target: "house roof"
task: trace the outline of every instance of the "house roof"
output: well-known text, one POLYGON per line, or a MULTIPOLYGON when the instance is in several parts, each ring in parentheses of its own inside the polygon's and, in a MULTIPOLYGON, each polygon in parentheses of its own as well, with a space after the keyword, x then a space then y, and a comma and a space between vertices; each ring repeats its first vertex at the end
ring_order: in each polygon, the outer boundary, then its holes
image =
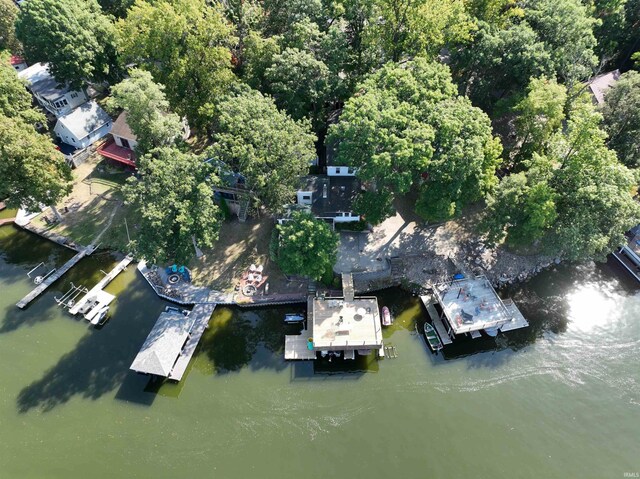
POLYGON ((168 377, 187 339, 193 325, 193 318, 178 312, 164 312, 159 317, 129 369, 142 373, 168 377))
POLYGON ((26 80, 30 89, 33 93, 49 100, 54 100, 58 98, 62 95, 70 91, 70 87, 66 86, 60 87, 59 83, 49 71, 47 63, 37 63, 29 67, 18 73, 18 76, 26 80))
POLYGON ((128 140, 137 141, 137 137, 131 130, 127 122, 128 112, 123 111, 117 118, 113 125, 111 132, 112 135, 127 139, 128 140))
POLYGON ((344 177, 320 175, 301 177, 301 183, 298 191, 308 191, 312 193, 312 204, 311 206, 313 214, 320 217, 331 217, 340 212, 348 212, 352 211, 352 203, 358 191, 358 180, 354 177, 344 177))
POLYGON ((10 60, 10 64, 13 65, 19 65, 25 63, 24 57, 23 59, 22 57, 15 55, 11 55, 10 60))
POLYGON ((604 97, 607 90, 620 78, 620 72, 617 68, 616 70, 594 77, 589 83, 589 87, 596 100, 598 104, 602 104, 604 101, 604 97))
POLYGON ((94 100, 83 104, 71 112, 59 118, 57 122, 68 130, 78 139, 84 138, 94 131, 100 128, 112 120, 109 116, 94 100))

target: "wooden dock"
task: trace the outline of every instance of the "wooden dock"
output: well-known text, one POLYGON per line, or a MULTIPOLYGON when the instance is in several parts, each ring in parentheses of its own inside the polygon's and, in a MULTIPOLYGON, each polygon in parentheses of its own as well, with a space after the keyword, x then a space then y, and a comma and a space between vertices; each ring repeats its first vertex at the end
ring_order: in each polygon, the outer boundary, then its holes
POLYGON ((217 304, 211 303, 203 303, 201 304, 196 304, 190 314, 190 316, 194 316, 192 329, 189 334, 189 338, 183 348, 182 351, 169 375, 169 379, 176 381, 180 381, 183 376, 205 330, 207 327, 212 314, 217 304))
POLYGON ((507 310, 512 316, 512 320, 500 327, 500 332, 506 332, 511 331, 522 328, 528 327, 529 325, 528 321, 524 317, 515 303, 510 299, 506 299, 502 301, 507 310))
POLYGON ((15 220, 15 216, 14 218, 10 218, 0 219, 0 226, 13 223, 15 220))
POLYGON ((307 349, 308 340, 311 336, 311 331, 305 329, 298 335, 285 335, 285 360, 312 360, 316 359, 316 351, 307 349))
POLYGON ((435 328, 443 344, 446 345, 452 344, 452 340, 449 335, 433 304, 431 296, 427 295, 423 295, 425 296, 420 296, 420 298, 427 310, 435 328))
POLYGON ((87 255, 92 253, 94 249, 91 246, 83 248, 73 257, 62 266, 49 276, 39 285, 17 303, 16 304, 17 307, 23 309, 31 302, 44 292, 47 288, 61 277, 87 255))
POLYGON ((84 307, 86 303, 96 296, 116 277, 133 261, 133 257, 127 256, 121 261, 103 278, 88 292, 86 293, 84 297, 69 309, 69 314, 75 315, 79 313, 84 307))

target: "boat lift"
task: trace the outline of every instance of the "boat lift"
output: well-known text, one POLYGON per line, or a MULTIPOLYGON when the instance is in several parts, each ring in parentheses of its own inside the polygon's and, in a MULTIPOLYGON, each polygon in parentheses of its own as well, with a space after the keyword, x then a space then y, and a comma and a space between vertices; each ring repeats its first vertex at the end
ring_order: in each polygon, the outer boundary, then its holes
POLYGON ((56 268, 54 268, 43 276, 39 275, 36 276, 32 278, 32 276, 30 276, 40 268, 45 266, 45 262, 40 262, 37 266, 30 270, 27 274, 28 277, 33 280, 36 285, 40 285, 45 279, 56 271, 56 268))
POLYGON ((79 295, 88 293, 88 289, 81 285, 77 286, 71 283, 71 287, 61 298, 53 297, 59 306, 62 306, 70 309, 76 304, 76 300, 79 295))

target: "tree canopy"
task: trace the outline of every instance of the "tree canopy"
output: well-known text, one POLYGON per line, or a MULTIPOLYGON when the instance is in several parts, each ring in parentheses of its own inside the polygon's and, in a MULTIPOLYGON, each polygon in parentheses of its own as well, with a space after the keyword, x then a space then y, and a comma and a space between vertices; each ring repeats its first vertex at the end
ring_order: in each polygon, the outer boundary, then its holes
POLYGON ((0 113, 0 191, 6 198, 6 204, 10 207, 19 207, 23 206, 32 211, 38 211, 41 205, 53 206, 70 191, 71 172, 61 153, 56 150, 48 135, 39 134, 32 125, 19 116, 8 118, 0 113))
POLYGON ((211 156, 226 163, 231 168, 242 173, 247 179, 247 188, 255 194, 260 203, 270 210, 278 211, 292 200, 298 185, 299 177, 307 173, 310 164, 316 156, 314 145, 315 137, 309 130, 309 122, 295 121, 277 109, 272 99, 264 96, 259 92, 248 88, 243 88, 234 95, 227 98, 218 105, 219 114, 213 137, 214 143, 210 150, 211 156))
POLYGON ((115 78, 119 75, 115 47, 114 28, 108 17, 104 15, 95 0, 30 0, 21 7, 16 23, 16 33, 24 48, 25 55, 30 62, 49 62, 51 72, 60 83, 70 82, 74 87, 80 87, 84 81, 99 82, 115 78))
POLYGON ((285 274, 292 274, 306 276, 312 279, 319 280, 329 271, 331 271, 336 260, 337 254, 338 236, 326 222, 315 218, 310 213, 302 212, 294 212, 291 220, 277 226, 278 239, 276 258, 277 263, 285 274))
POLYGON ((124 109, 127 113, 127 123, 136 137, 138 143, 136 147, 138 154, 143 154, 157 147, 172 145, 182 134, 183 126, 179 116, 169 112, 169 104, 164 95, 164 86, 153 82, 150 72, 134 69, 130 71, 130 77, 113 87, 110 102, 113 106, 124 109))
POLYGON ((20 53, 22 49, 22 46, 16 36, 15 29, 15 22, 18 16, 19 10, 17 6, 13 0, 0 0, 0 12, 3 12, 0 16, 0 51, 5 49, 15 54, 20 53))
POLYGON ((214 104, 234 81, 230 49, 234 42, 230 26, 217 7, 210 5, 203 0, 162 0, 151 2, 136 0, 125 18, 118 21, 117 25, 119 52, 124 63, 135 63, 152 74, 155 81, 165 86, 167 97, 173 110, 182 116, 186 116, 192 125, 201 126, 210 119, 202 113, 206 104, 214 104))
POLYGON ((9 62, 9 55, 0 52, 0 114, 10 118, 20 118, 31 124, 38 122, 45 123, 45 117, 42 113, 32 108, 32 97, 26 89, 26 83, 18 77, 16 72, 9 62))
POLYGON ((489 118, 464 98, 458 98, 447 67, 421 58, 401 65, 387 64, 360 85, 359 92, 346 103, 339 122, 330 128, 329 141, 337 144, 337 162, 356 168, 358 176, 370 190, 380 193, 379 199, 387 202, 386 206, 376 205, 371 201, 359 200, 357 204, 368 221, 381 220, 390 211, 390 203, 395 195, 408 193, 414 186, 419 187, 420 198, 416 206, 419 213, 429 220, 443 220, 455 216, 465 204, 482 198, 495 184, 494 175, 501 151, 500 142, 492 136, 489 118))
POLYGON ((199 156, 189 153, 184 153, 174 148, 164 147, 154 150, 151 154, 141 157, 138 161, 139 178, 130 177, 124 189, 125 201, 134 206, 139 223, 130 246, 136 254, 152 262, 161 263, 174 262, 185 265, 195 254, 195 245, 202 247, 211 247, 217 239, 221 217, 218 206, 214 203, 212 186, 218 182, 217 178, 199 156))
POLYGON ((605 96, 605 101, 602 111, 604 118, 604 126, 609 137, 608 145, 617 152, 619 159, 626 165, 634 168, 640 166, 640 72, 630 71, 621 76, 619 80, 608 90, 605 96))

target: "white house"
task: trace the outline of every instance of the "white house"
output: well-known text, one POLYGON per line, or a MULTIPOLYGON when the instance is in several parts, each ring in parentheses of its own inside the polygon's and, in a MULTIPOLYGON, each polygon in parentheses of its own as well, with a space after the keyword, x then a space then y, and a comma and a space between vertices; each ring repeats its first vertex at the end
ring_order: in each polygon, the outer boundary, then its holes
POLYGON ((85 91, 80 91, 72 90, 67 86, 58 84, 58 82, 48 70, 48 64, 37 63, 18 72, 18 76, 26 80, 28 87, 40 105, 55 116, 59 118, 67 114, 77 107, 88 101, 88 97, 85 91))
POLYGON ((112 125, 112 121, 108 114, 93 100, 82 105, 71 112, 59 118, 54 128, 54 132, 63 142, 78 148, 86 148, 110 132, 112 125))

